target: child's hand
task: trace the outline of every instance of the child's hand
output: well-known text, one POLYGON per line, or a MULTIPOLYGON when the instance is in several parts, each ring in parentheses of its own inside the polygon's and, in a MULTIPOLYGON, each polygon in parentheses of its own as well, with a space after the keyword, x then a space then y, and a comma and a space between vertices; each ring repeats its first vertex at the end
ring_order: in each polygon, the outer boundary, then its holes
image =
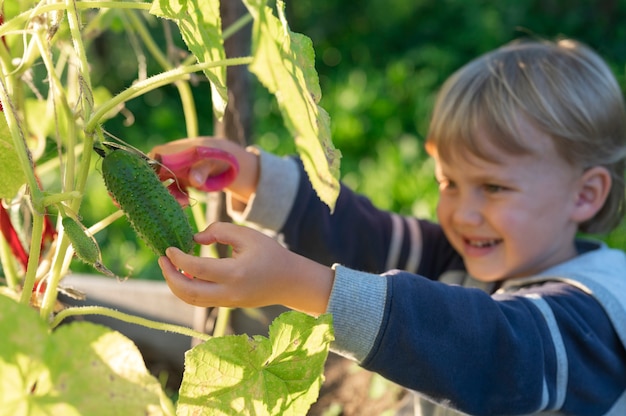
MULTIPOLYGON (((237 160, 239 167, 239 172, 233 181, 225 189, 231 192, 237 200, 246 203, 251 195, 255 192, 259 174, 259 168, 258 155, 248 151, 243 147, 232 141, 211 137, 199 137, 197 138, 185 138, 154 147, 148 156, 153 157, 160 155, 169 155, 185 151, 190 148, 199 146, 220 149, 233 155, 237 160)), ((201 189, 208 177, 219 174, 227 168, 227 164, 216 159, 208 159, 194 163, 189 170, 189 178, 182 178, 192 186, 201 189)))
POLYGON ((175 248, 169 248, 164 257, 159 258, 159 265, 168 284, 173 293, 185 302, 199 306, 256 307, 278 304, 315 315, 325 312, 335 273, 331 269, 289 251, 267 236, 253 229, 228 223, 214 223, 194 237, 199 244, 221 243, 232 247, 232 257, 223 259, 199 257, 186 254, 175 248), (178 270, 182 271, 195 278, 190 278, 178 270))

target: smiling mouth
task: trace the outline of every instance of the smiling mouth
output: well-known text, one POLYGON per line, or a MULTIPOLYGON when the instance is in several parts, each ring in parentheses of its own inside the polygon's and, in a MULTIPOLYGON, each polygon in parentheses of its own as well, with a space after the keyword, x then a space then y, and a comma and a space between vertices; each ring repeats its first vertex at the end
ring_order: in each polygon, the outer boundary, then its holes
POLYGON ((472 247, 479 248, 487 248, 495 246, 502 242, 502 240, 500 239, 480 240, 476 240, 464 239, 465 243, 466 244, 472 247))

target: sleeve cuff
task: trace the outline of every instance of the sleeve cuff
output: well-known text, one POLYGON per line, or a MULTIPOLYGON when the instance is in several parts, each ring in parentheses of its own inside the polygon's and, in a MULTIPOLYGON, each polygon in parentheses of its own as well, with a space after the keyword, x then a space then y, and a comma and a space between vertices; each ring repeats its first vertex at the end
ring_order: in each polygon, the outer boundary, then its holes
POLYGON ((379 275, 360 272, 338 265, 334 265, 335 279, 327 308, 327 312, 332 314, 335 334, 335 340, 332 346, 333 351, 352 359, 360 363, 364 361, 369 354, 377 339, 384 316, 387 292, 387 278, 379 275))
POLYGON ((252 195, 248 203, 243 210, 238 210, 234 205, 232 198, 227 194, 226 202, 228 215, 236 222, 245 222, 257 224, 263 228, 274 231, 279 231, 283 226, 293 206, 298 190, 301 173, 296 161, 290 158, 282 158, 254 147, 252 150, 259 154, 260 162, 260 171, 259 182, 256 189, 256 193, 252 195))

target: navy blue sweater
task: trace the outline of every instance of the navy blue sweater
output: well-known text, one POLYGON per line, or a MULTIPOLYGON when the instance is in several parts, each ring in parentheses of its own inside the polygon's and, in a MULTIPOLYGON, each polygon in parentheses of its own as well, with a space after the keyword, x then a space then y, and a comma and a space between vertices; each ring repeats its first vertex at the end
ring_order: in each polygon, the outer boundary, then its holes
MULTIPOLYGON (((266 200, 278 205, 271 184, 287 177, 296 178, 291 196, 284 197, 285 218, 277 229, 289 249, 335 268, 335 281, 328 309, 334 318, 337 351, 356 360, 360 365, 418 393, 424 398, 460 412, 478 415, 538 414, 549 411, 574 415, 626 415, 626 291, 612 295, 610 283, 626 281, 626 258, 622 253, 594 243, 580 243, 578 263, 566 264, 527 281, 504 282, 500 288, 482 285, 466 275, 462 259, 448 242, 438 224, 378 210, 367 199, 342 186, 334 213, 318 199, 300 165, 263 155, 262 176, 252 210, 260 209, 266 200), (586 263, 594 264, 580 278, 600 282, 604 295, 595 296, 594 287, 577 281, 576 272, 586 263), (417 258, 414 252, 414 241, 419 241, 421 249, 417 258), (270 164, 284 164, 282 168, 268 168, 270 164), (282 169, 282 176, 271 178, 282 169)), ((263 219, 252 214, 247 218, 265 226, 263 219)))

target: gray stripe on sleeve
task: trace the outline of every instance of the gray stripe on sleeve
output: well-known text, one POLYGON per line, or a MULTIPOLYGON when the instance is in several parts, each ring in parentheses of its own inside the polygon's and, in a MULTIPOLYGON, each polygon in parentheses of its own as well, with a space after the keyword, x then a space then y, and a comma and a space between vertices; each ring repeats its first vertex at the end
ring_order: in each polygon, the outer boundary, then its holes
POLYGON ((389 270, 397 268, 400 254, 401 245, 403 237, 403 221, 401 217, 397 214, 391 214, 392 227, 392 231, 390 243, 388 251, 387 259, 386 264, 386 270, 389 270))
MULTIPOLYGON (((561 408, 565 400, 568 377, 568 362, 567 355, 557 322, 549 305, 544 299, 536 295, 532 294, 525 297, 532 301, 542 313, 550 331, 555 349, 557 362, 556 387, 556 393, 555 404, 551 410, 557 410, 561 408)), ((544 394, 548 393, 544 389, 544 394)))
POLYGON ((411 247, 410 245, 410 254, 406 265, 405 270, 411 273, 416 273, 421 260, 422 248, 422 243, 421 230, 417 219, 413 218, 406 218, 406 220, 409 230, 411 247))

